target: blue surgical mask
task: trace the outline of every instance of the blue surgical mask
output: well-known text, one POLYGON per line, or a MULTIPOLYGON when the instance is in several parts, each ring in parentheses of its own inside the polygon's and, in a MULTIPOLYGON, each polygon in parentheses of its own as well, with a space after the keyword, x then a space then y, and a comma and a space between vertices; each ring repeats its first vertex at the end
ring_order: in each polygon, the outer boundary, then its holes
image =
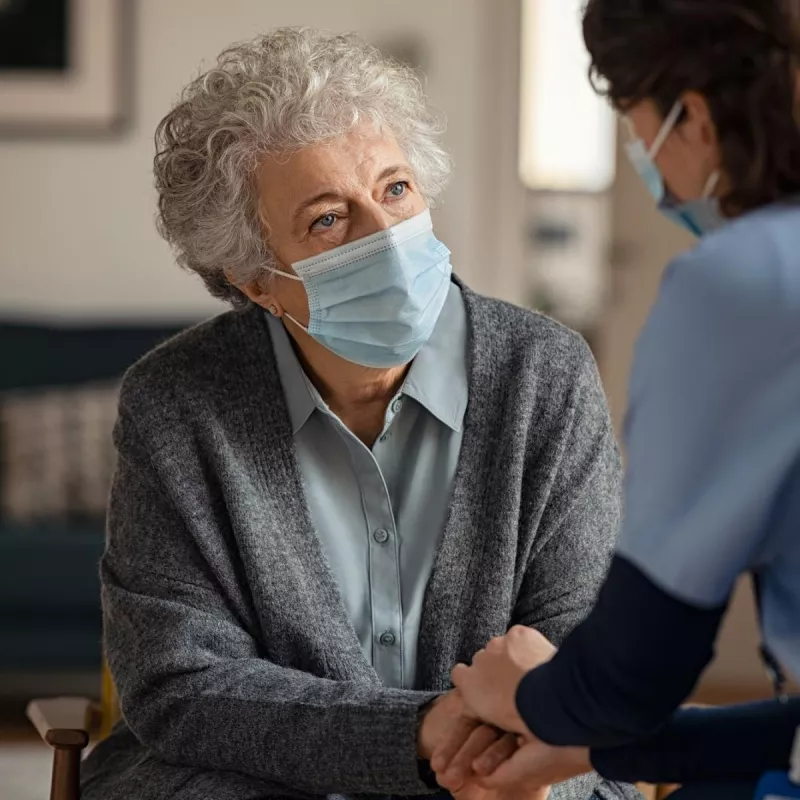
POLYGON ((649 192, 657 204, 659 209, 668 219, 699 237, 718 229, 728 222, 721 212, 718 200, 712 196, 720 180, 720 173, 716 170, 709 178, 701 197, 695 200, 683 202, 676 199, 667 188, 655 160, 669 135, 672 133, 683 110, 682 101, 677 101, 668 115, 649 150, 641 138, 637 138, 626 146, 628 158, 644 182, 649 192))
POLYGON ((449 288, 451 272, 450 251, 433 234, 430 212, 426 211, 387 229, 291 265, 296 275, 272 269, 277 276, 303 281, 308 298, 310 316, 307 328, 288 314, 289 319, 327 348, 346 360, 365 366, 387 368, 410 363, 431 335, 444 305, 449 288))

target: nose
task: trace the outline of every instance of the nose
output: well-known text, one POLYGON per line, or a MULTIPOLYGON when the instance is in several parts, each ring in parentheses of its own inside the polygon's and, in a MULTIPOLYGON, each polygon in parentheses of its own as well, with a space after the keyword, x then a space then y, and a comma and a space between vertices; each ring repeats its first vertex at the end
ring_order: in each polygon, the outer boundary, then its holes
POLYGON ((349 232, 349 240, 356 240, 387 229, 398 222, 388 211, 382 203, 369 198, 359 203, 352 216, 353 220, 349 232))

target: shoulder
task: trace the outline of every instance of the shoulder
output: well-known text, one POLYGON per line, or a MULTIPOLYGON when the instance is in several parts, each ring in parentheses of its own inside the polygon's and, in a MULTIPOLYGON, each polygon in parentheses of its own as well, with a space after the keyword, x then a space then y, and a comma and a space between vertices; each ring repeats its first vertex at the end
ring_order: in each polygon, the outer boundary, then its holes
POLYGON ((655 303, 637 343, 635 376, 645 370, 652 380, 666 381, 681 378, 681 385, 691 375, 719 378, 723 373, 738 376, 768 368, 767 362, 777 363, 786 355, 775 344, 793 338, 800 305, 800 206, 769 207, 747 215, 702 240, 691 250, 673 260, 665 271, 655 303))
POLYGON ((675 259, 666 269, 659 299, 687 301, 689 308, 702 302, 708 314, 723 314, 728 310, 737 314, 759 313, 771 307, 773 322, 777 312, 800 303, 800 205, 782 205, 765 208, 743 216, 703 239, 691 250, 675 259))
POLYGON ((593 385, 598 383, 595 360, 587 343, 581 335, 558 322, 540 313, 519 307, 507 302, 479 295, 469 290, 463 290, 474 341, 474 350, 493 363, 495 369, 506 373, 508 379, 534 379, 540 388, 562 388, 568 391, 578 383, 586 381, 593 385))
POLYGON ((185 330, 155 348, 130 367, 123 378, 120 400, 121 410, 133 411, 139 414, 149 411, 164 413, 181 405, 178 401, 189 402, 199 393, 226 382, 226 376, 245 368, 246 350, 244 344, 248 339, 248 334, 269 337, 266 325, 260 326, 258 315, 253 309, 243 312, 229 311, 185 330))

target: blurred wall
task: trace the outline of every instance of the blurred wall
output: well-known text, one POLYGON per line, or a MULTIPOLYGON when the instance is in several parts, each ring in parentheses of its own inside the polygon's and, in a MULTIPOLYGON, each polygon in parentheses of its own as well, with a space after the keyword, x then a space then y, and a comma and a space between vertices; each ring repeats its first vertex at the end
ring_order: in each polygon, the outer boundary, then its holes
POLYGON ((154 128, 202 60, 208 63, 227 45, 278 25, 305 24, 336 30, 357 30, 380 45, 418 39, 433 102, 448 113, 447 143, 457 164, 452 182, 437 218, 438 231, 453 251, 457 272, 477 287, 489 291, 493 278, 479 270, 479 163, 484 161, 481 128, 485 82, 485 15, 492 0, 405 0, 401 4, 364 0, 270 0, 137 0, 135 18, 135 105, 132 129, 115 140, 38 141, 0 140, 0 314, 53 313, 76 317, 196 317, 214 312, 220 307, 206 294, 201 284, 175 267, 169 250, 154 229, 155 196, 151 174, 154 128))

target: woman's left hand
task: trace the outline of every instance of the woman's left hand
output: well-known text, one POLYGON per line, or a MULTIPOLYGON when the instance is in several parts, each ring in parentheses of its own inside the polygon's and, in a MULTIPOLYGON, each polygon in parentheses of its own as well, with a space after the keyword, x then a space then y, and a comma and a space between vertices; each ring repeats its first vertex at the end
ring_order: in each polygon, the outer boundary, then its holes
MULTIPOLYGON (((556 651, 547 639, 535 630, 522 626, 515 626, 504 636, 492 639, 485 648, 475 655, 471 667, 461 664, 456 666, 452 672, 453 683, 459 690, 469 711, 479 719, 510 733, 523 734, 529 733, 517 710, 516 703, 516 692, 521 679, 532 669, 550 660, 556 651)), ((450 742, 436 750, 443 750, 452 758, 463 743, 450 742)))

